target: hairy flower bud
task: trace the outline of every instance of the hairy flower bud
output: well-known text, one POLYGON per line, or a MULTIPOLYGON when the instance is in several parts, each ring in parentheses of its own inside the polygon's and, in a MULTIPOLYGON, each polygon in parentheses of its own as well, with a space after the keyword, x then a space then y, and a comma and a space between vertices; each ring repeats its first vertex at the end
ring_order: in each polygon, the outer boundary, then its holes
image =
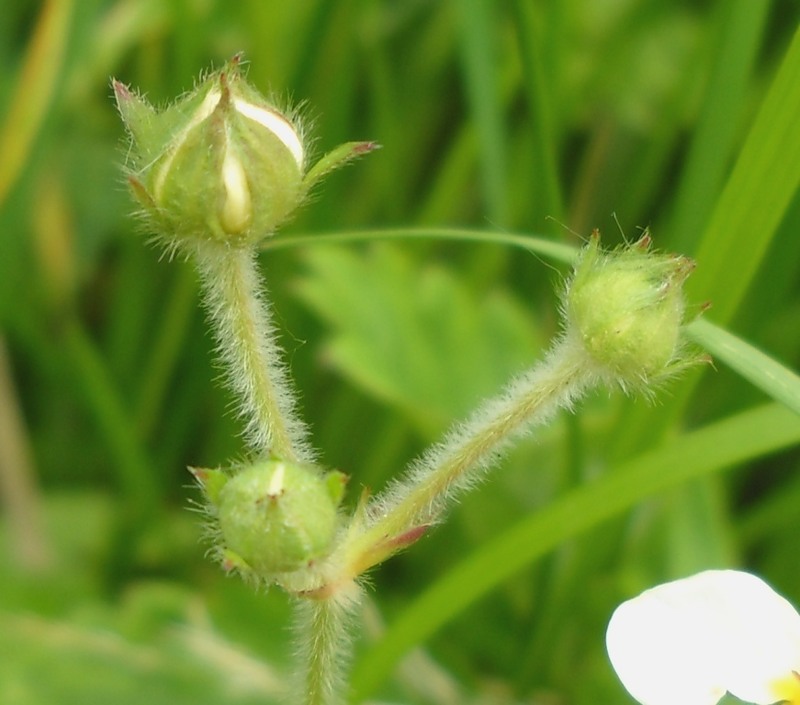
POLYGON ((118 81, 113 82, 117 104, 132 141, 129 166, 129 182, 133 192, 162 239, 171 244, 208 240, 240 246, 252 245, 275 231, 295 210, 319 177, 375 146, 371 143, 348 143, 308 171, 303 131, 295 117, 283 113, 251 86, 242 75, 239 56, 234 58, 222 69, 209 75, 196 89, 165 110, 157 110, 118 81))
POLYGON ((339 525, 337 508, 344 489, 344 476, 337 472, 323 474, 308 466, 276 460, 266 460, 236 471, 232 475, 216 470, 193 470, 212 506, 218 524, 217 531, 224 544, 221 554, 227 567, 248 571, 268 580, 276 574, 296 571, 327 555, 339 525))
POLYGON ((578 341, 603 375, 615 378, 624 386, 637 387, 669 374, 695 361, 686 359, 682 352, 681 330, 684 322, 685 306, 682 284, 694 268, 694 263, 686 257, 650 252, 650 236, 646 234, 637 242, 616 251, 602 252, 599 246, 599 235, 596 231, 579 259, 566 291, 565 310, 569 331, 578 341))

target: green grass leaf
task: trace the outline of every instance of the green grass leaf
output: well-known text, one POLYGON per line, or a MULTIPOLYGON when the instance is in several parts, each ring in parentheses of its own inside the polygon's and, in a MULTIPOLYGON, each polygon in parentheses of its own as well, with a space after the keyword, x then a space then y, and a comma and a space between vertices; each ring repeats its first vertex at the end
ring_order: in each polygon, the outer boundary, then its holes
POLYGON ((41 9, 35 33, 30 41, 11 106, 0 131, 0 204, 2 206, 8 194, 28 160, 35 141, 56 93, 59 89, 58 80, 62 67, 73 10, 73 0, 50 0, 41 9))
POLYGON ((729 322, 746 293, 800 184, 800 52, 800 29, 798 29, 754 121, 731 175, 714 209, 710 222, 694 255, 698 263, 697 271, 686 285, 689 295, 696 300, 711 300, 715 306, 711 318, 720 323, 729 322))
POLYGON ((743 377, 777 401, 781 402, 800 415, 800 376, 761 351, 726 330, 703 319, 698 319, 690 324, 687 329, 690 338, 701 345, 717 359, 723 362, 743 377))
POLYGON ((724 182, 732 151, 736 146, 736 132, 746 104, 746 93, 768 9, 766 3, 754 3, 749 0, 734 0, 719 9, 723 15, 719 28, 718 48, 714 53, 712 69, 698 120, 692 136, 686 164, 679 185, 669 229, 671 246, 677 250, 689 254, 699 237, 724 182))
POLYGON ((492 15, 496 12, 496 5, 489 0, 464 0, 454 5, 461 29, 461 54, 465 86, 478 136, 484 199, 491 221, 500 224, 506 223, 509 211, 506 154, 505 122, 502 113, 502 105, 497 94, 497 55, 499 48, 495 42, 496 37, 492 28, 497 26, 492 15))

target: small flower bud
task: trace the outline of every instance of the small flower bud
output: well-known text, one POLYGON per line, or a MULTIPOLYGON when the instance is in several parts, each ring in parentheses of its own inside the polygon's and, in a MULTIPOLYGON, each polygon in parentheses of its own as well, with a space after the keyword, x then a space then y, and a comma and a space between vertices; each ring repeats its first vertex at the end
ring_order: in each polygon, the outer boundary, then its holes
MULTIPOLYGON (((308 170, 303 131, 295 119, 284 114, 256 91, 242 76, 239 57, 235 57, 222 70, 212 73, 192 92, 164 110, 157 110, 116 80, 113 85, 119 111, 132 139, 129 181, 133 192, 162 238, 170 244, 178 244, 201 239, 241 246, 252 245, 275 231, 296 209, 320 174, 320 170, 308 170)), ((370 143, 354 143, 326 165, 326 173, 375 146, 370 143)))
POLYGON ((693 362, 682 358, 681 330, 684 320, 685 306, 682 284, 694 268, 694 263, 686 257, 649 252, 650 237, 646 234, 636 243, 614 252, 602 252, 599 247, 599 235, 596 231, 580 257, 566 291, 565 308, 568 327, 603 374, 611 375, 624 386, 636 387, 653 381, 693 362))
POLYGON ((330 549, 339 524, 337 507, 343 491, 344 475, 335 472, 324 475, 309 467, 289 462, 268 460, 256 463, 229 476, 219 471, 193 470, 215 510, 219 533, 224 543, 223 555, 228 565, 251 571, 263 578, 300 569, 325 556, 330 549))

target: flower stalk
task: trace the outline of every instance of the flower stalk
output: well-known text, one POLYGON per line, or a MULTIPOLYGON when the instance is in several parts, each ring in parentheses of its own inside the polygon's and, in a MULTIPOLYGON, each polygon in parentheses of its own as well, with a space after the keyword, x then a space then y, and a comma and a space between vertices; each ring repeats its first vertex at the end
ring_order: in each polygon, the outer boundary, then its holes
MULTIPOLYGON (((257 266, 258 245, 284 223, 325 175, 379 146, 372 142, 349 142, 335 148, 310 165, 304 130, 297 114, 280 110, 244 79, 240 55, 221 68, 205 77, 194 90, 161 111, 119 81, 112 82, 117 105, 131 142, 126 170, 130 189, 138 204, 143 221, 170 253, 189 254, 199 273, 204 303, 228 382, 236 398, 252 463, 223 470, 191 469, 208 502, 206 511, 216 545, 212 552, 227 571, 236 570, 245 578, 261 585, 277 583, 298 596, 319 583, 314 565, 339 532, 338 504, 345 487, 342 473, 327 473, 311 464, 314 455, 281 354, 266 294, 257 266)), ((297 687, 297 702, 319 705, 338 702, 341 682, 340 672, 347 611, 341 594, 325 601, 298 598, 299 645, 306 664, 302 681, 297 687)))
POLYGON ((590 388, 596 377, 586 363, 584 352, 565 338, 558 342, 544 360, 514 381, 498 396, 487 401, 464 423, 454 427, 439 444, 433 446, 410 466, 404 479, 396 482, 366 506, 363 520, 340 548, 343 577, 355 577, 422 537, 428 527, 439 522, 448 504, 460 494, 475 486, 485 473, 520 436, 548 422, 560 409, 569 408, 590 388))
POLYGON ((239 410, 245 426, 244 435, 249 447, 258 455, 269 455, 293 462, 310 462, 313 457, 306 426, 297 414, 295 396, 276 341, 270 308, 260 281, 255 252, 250 249, 236 248, 210 243, 200 243, 194 249, 194 258, 203 290, 203 301, 215 335, 217 352, 224 365, 229 384, 238 401, 239 410))
POLYGON ((345 673, 349 662, 351 636, 355 610, 360 601, 360 591, 343 599, 342 595, 320 599, 299 599, 295 604, 294 623, 295 646, 302 667, 296 675, 290 702, 306 705, 343 705, 346 691, 345 673))

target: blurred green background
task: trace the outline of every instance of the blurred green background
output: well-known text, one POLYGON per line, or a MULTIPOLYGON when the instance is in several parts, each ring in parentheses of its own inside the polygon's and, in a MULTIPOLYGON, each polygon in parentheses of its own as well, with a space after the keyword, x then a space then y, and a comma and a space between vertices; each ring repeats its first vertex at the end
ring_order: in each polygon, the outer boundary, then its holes
MULTIPOLYGON (((507 243, 512 233, 576 245, 596 226, 610 246, 650 225, 657 246, 696 257, 698 268, 690 288, 694 310, 712 300, 707 316, 795 369, 800 359, 800 51, 798 2, 755 0, 241 0, 5 0, 0 15, 0 698, 2 704, 276 703, 290 662, 287 600, 280 592, 255 593, 208 562, 187 465, 217 466, 243 451, 197 299, 194 275, 183 260, 166 261, 137 225, 121 174, 126 147, 108 83, 112 75, 160 105, 190 88, 201 72, 244 50, 252 83, 282 101, 303 102, 319 153, 347 140, 376 139, 384 148, 328 179, 305 209, 265 249, 263 265, 288 359, 323 461, 351 474, 351 498, 364 486, 379 488, 452 423, 538 357, 558 328, 556 295, 565 267, 507 243)), ((714 566, 741 565, 758 572, 799 605, 800 420, 720 362, 668 386, 656 405, 602 392, 523 445, 429 537, 376 571, 354 665, 355 698, 414 704, 497 703, 632 703, 614 677, 602 647, 605 624, 616 603, 657 582, 714 566)))

